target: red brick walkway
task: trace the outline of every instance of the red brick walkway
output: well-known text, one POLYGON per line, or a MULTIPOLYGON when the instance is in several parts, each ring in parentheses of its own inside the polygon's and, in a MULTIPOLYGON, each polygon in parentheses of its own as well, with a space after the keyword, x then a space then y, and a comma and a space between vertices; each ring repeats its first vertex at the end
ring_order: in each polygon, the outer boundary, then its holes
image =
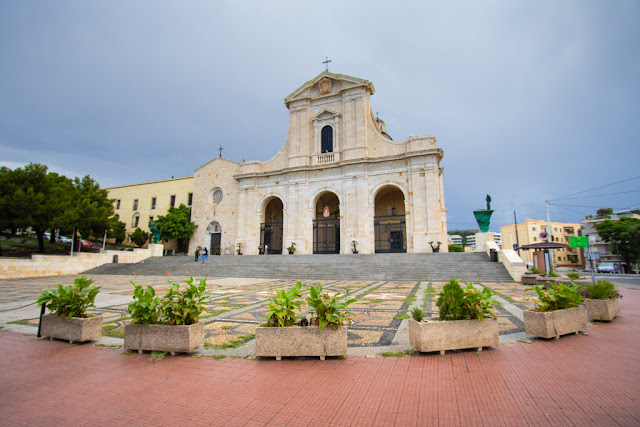
POLYGON ((557 341, 536 340, 533 344, 520 343, 486 350, 478 357, 474 351, 399 358, 369 358, 352 357, 346 360, 263 360, 194 358, 185 356, 167 357, 159 363, 149 362, 149 355, 123 355, 121 349, 113 350, 90 345, 70 346, 58 341, 38 340, 33 337, 0 331, 0 425, 226 425, 469 425, 640 425, 640 291, 623 290, 622 315, 612 323, 589 328, 588 335, 566 336, 557 341))

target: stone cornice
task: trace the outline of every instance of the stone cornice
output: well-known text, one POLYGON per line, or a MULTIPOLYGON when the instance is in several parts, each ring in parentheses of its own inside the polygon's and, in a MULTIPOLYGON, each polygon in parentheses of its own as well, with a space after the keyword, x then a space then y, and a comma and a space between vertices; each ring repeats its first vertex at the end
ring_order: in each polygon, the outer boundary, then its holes
POLYGON ((443 150, 438 148, 416 151, 394 155, 379 157, 346 160, 320 165, 292 167, 275 170, 252 173, 237 174, 232 177, 238 181, 246 179, 285 175, 294 172, 299 172, 312 171, 322 169, 334 169, 356 164, 372 164, 391 161, 407 159, 424 156, 437 156, 440 161, 443 157, 443 150))

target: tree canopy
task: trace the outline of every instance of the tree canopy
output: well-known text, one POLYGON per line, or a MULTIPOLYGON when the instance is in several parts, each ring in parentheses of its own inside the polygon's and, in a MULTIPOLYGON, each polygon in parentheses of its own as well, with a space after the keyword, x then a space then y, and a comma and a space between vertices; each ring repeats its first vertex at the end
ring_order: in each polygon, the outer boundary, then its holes
POLYGON ((622 259, 629 265, 638 263, 640 260, 640 218, 622 217, 616 220, 606 220, 601 223, 595 225, 599 235, 606 241, 610 243, 610 249, 611 253, 616 254, 618 250, 622 259))
POLYGON ((601 208, 596 211, 596 217, 599 218, 607 218, 613 214, 614 212, 615 211, 611 208, 601 208))
POLYGON ((73 180, 53 172, 47 172, 47 165, 31 163, 23 168, 10 169, 5 167, 0 168, 0 231, 8 229, 13 233, 19 228, 30 228, 35 232, 38 239, 39 252, 44 252, 44 232, 49 229, 53 230, 59 228, 67 230, 77 227, 83 237, 100 236, 112 226, 113 207, 106 190, 101 189, 98 183, 87 175, 81 179, 77 177, 73 180))
POLYGON ((178 208, 170 207, 166 215, 165 216, 159 215, 155 221, 156 226, 161 234, 159 238, 166 241, 169 240, 176 239, 178 243, 178 249, 181 251, 185 251, 186 247, 186 241, 188 241, 196 230, 197 225, 190 220, 191 216, 191 208, 181 203, 178 208))
POLYGON ((131 234, 129 237, 131 241, 139 247, 141 247, 146 243, 149 238, 149 233, 144 231, 139 228, 136 228, 131 234))

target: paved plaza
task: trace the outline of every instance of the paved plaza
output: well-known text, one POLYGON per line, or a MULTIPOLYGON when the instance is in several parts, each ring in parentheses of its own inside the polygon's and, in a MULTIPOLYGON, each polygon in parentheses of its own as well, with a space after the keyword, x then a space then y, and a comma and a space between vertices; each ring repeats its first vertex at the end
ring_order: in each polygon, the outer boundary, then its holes
MULTIPOLYGON (((501 346, 472 351, 387 356, 409 350, 407 326, 408 310, 416 305, 435 315, 435 297, 443 282, 303 280, 303 290, 320 282, 328 292, 351 293, 359 301, 350 307, 356 316, 348 334, 348 359, 328 358, 324 361, 310 358, 276 360, 253 358, 255 328, 266 315, 267 301, 276 290, 290 288, 294 280, 215 278, 207 280, 207 291, 212 300, 201 320, 206 324, 206 346, 195 353, 173 356, 125 353, 122 348, 123 325, 129 321, 125 311, 134 289, 129 281, 154 287, 162 296, 169 276, 102 275, 90 275, 102 287, 94 314, 104 317, 103 338, 97 342, 78 345, 36 338, 39 310, 33 303, 41 291, 59 283, 70 284, 75 276, 0 280, 0 371, 2 376, 0 410, 3 415, 0 425, 383 425, 640 425, 640 384, 638 370, 640 359, 640 291, 623 288, 622 313, 614 322, 591 324, 585 333, 554 340, 535 339, 523 333, 522 310, 533 306, 528 299, 533 293, 518 283, 481 283, 497 293, 504 306, 498 309, 501 346)), ((186 277, 172 277, 179 282, 186 277)))

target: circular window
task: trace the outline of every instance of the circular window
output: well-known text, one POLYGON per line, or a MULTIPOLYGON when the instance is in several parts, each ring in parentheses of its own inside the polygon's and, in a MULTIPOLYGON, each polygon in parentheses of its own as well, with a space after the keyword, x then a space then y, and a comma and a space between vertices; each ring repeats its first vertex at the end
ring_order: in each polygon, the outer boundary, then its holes
POLYGON ((215 204, 219 204, 221 201, 223 197, 223 193, 221 189, 215 189, 212 194, 212 200, 215 204))

